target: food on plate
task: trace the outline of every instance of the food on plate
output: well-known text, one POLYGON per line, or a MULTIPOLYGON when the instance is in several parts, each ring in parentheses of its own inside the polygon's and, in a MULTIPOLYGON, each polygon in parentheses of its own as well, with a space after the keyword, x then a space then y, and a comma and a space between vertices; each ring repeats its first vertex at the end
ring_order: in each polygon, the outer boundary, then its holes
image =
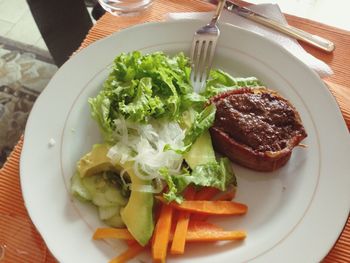
MULTIPOLYGON (((115 238, 127 241, 129 248, 110 262, 125 262, 150 246, 154 262, 165 262, 168 251, 168 243, 171 243, 170 254, 183 254, 186 242, 212 242, 220 240, 242 240, 247 236, 244 230, 224 230, 218 226, 206 222, 207 217, 218 216, 241 216, 248 212, 248 207, 244 204, 232 201, 235 195, 237 183, 229 158, 216 155, 213 144, 217 146, 215 134, 211 136, 209 130, 216 128, 224 109, 221 104, 225 99, 222 94, 251 94, 257 94, 254 89, 260 90, 262 98, 273 92, 262 92, 261 83, 255 78, 235 78, 220 70, 211 70, 204 92, 200 94, 194 92, 190 82, 190 60, 181 53, 171 57, 159 52, 144 55, 137 51, 126 54, 121 54, 115 58, 111 71, 101 90, 96 97, 90 98, 91 114, 99 126, 104 141, 96 145, 77 162, 77 169, 71 180, 71 192, 80 200, 91 203, 97 207, 100 218, 111 228, 96 229, 94 239, 115 238)), ((286 101, 280 97, 279 102, 286 101)))
POLYGON ((215 104, 217 109, 215 121, 210 131, 215 149, 237 163, 249 168, 260 171, 272 171, 277 169, 286 164, 292 153, 293 148, 298 145, 307 135, 298 113, 292 104, 277 93, 264 87, 257 88, 247 88, 239 89, 220 94, 212 98, 211 102, 215 104))
MULTIPOLYGON (((175 202, 170 202, 169 205, 170 206, 182 211, 187 211, 193 213, 205 214, 210 215, 228 215, 245 214, 247 211, 247 206, 243 204, 230 201, 212 201, 186 200, 179 204, 175 202)), ((165 199, 157 196, 156 198, 162 202, 167 203, 165 199)))
POLYGON ((111 162, 110 158, 108 158, 107 154, 109 150, 109 146, 105 144, 95 144, 90 152, 85 155, 78 161, 77 166, 77 172, 83 177, 87 177, 101 172, 108 171, 114 171, 120 174, 122 167, 116 165, 111 162))

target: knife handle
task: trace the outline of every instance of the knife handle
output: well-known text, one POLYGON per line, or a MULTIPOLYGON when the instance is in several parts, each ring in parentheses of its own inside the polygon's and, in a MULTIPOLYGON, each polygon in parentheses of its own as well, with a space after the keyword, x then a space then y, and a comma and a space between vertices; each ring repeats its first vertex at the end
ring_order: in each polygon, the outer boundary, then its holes
POLYGON ((309 33, 297 28, 293 27, 289 25, 284 25, 276 21, 264 16, 255 13, 247 12, 238 12, 243 16, 251 20, 264 25, 273 29, 281 32, 294 38, 307 43, 311 45, 315 46, 327 52, 332 52, 335 48, 334 43, 328 40, 318 36, 309 33))

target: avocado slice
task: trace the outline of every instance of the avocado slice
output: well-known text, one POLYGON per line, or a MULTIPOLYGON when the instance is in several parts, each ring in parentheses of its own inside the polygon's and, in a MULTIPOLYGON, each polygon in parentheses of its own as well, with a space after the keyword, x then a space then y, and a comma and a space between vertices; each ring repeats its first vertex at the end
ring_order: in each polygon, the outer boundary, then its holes
MULTIPOLYGON (((131 191, 129 199, 125 207, 120 210, 121 219, 135 239, 143 246, 147 244, 152 236, 154 227, 153 214, 153 194, 144 192, 135 191, 131 191)), ((115 171, 119 173, 125 168, 128 172, 132 186, 143 185, 147 185, 151 184, 151 181, 142 180, 134 174, 132 167, 128 167, 131 163, 123 164, 113 164, 107 156, 110 146, 106 144, 97 144, 93 146, 92 150, 80 159, 77 164, 77 171, 83 179, 86 187, 94 188, 92 192, 96 192, 95 185, 90 183, 89 179, 93 180, 93 175, 106 171, 115 171)), ((122 225, 118 214, 116 217, 110 220, 106 220, 107 223, 114 223, 111 225, 122 225)), ((103 197, 109 198, 109 194, 105 192, 103 197)), ((121 203, 120 205, 125 205, 125 203, 121 203)), ((120 200, 117 197, 116 200, 120 200)))
MULTIPOLYGON (((122 220, 123 220, 129 231, 138 242, 140 245, 145 246, 149 241, 153 233, 154 228, 153 213, 153 194, 151 193, 135 191, 131 191, 129 201, 125 207, 120 212, 122 220)), ((143 185, 147 185, 151 184, 151 181, 146 181, 141 179, 135 175, 132 169, 129 169, 128 172, 131 180, 132 186, 143 185)))
POLYGON ((192 170, 193 169, 199 165, 205 164, 211 162, 216 162, 215 152, 214 152, 212 144, 211 137, 209 131, 205 131, 200 137, 199 136, 195 142, 191 147, 190 151, 185 154, 184 156, 185 160, 192 170))
POLYGON ((110 146, 106 144, 95 144, 90 152, 85 155, 78 161, 77 166, 77 170, 81 177, 89 176, 98 173, 106 171, 112 171, 119 172, 122 170, 121 166, 117 165, 113 165, 111 161, 107 156, 107 154, 110 148, 110 146))

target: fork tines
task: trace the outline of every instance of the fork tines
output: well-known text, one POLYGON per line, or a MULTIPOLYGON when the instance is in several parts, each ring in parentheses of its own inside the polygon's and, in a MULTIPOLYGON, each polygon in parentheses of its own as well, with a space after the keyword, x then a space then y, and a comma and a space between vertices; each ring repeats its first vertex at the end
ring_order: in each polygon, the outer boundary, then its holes
POLYGON ((197 32, 194 37, 192 44, 191 53, 191 59, 192 65, 191 80, 195 92, 200 93, 205 86, 206 80, 210 70, 214 56, 216 44, 218 38, 219 32, 215 32, 215 34, 202 34, 197 32))
POLYGON ((219 0, 217 6, 216 10, 209 24, 204 26, 195 32, 194 38, 192 43, 191 52, 192 71, 191 72, 191 81, 195 92, 200 93, 205 85, 207 77, 211 67, 214 56, 216 45, 220 34, 220 30, 217 26, 217 22, 224 7, 226 0, 219 0))

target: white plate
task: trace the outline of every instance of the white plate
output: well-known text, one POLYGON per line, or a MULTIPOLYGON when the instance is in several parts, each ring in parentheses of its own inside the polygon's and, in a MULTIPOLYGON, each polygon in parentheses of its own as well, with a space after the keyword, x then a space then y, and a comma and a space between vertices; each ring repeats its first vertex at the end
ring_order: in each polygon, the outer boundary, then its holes
MULTIPOLYGON (((350 204, 349 194, 350 184, 350 151, 349 136, 340 112, 334 99, 317 75, 283 49, 260 36, 229 25, 222 25, 215 65, 236 76, 256 76, 270 88, 278 91, 293 103, 302 117, 308 136, 304 142, 308 147, 295 149, 291 159, 286 166, 274 173, 259 173, 235 166, 239 186, 237 200, 245 203, 250 207, 246 216, 215 221, 228 229, 246 229, 249 235, 245 241, 237 243, 190 245, 184 257, 170 257, 169 262, 274 262, 318 262, 326 255, 340 234, 348 215, 350 204)), ((72 199, 68 192, 70 178, 74 171, 76 161, 90 149, 91 145, 100 141, 97 125, 90 117, 87 99, 97 93, 107 75, 114 57, 122 52, 140 50, 144 52, 163 51, 170 54, 189 50, 193 32, 203 23, 196 21, 179 21, 146 24, 127 29, 95 43, 72 57, 57 73, 37 101, 28 120, 21 160, 21 183, 26 206, 33 221, 54 256, 61 262, 107 262, 125 248, 124 243, 116 242, 93 241, 91 237, 94 229, 102 224, 97 218, 97 213, 90 207, 72 199), (57 142, 53 147, 48 144, 51 138, 57 142)), ((145 253, 138 258, 150 263, 150 256, 145 253)))

